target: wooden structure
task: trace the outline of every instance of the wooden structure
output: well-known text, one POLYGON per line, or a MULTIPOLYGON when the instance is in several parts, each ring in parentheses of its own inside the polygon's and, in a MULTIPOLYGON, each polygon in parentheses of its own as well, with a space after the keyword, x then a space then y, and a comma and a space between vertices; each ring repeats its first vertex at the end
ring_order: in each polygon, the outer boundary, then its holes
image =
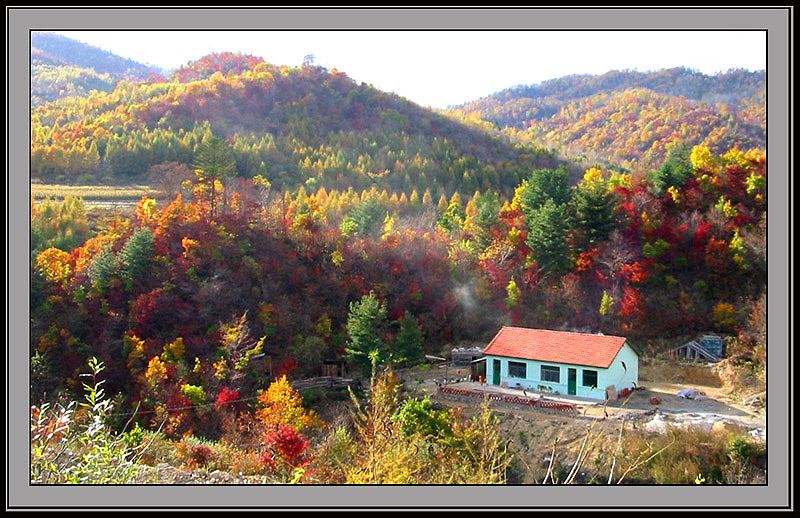
POLYGON ((469 366, 474 361, 483 357, 483 349, 479 347, 474 347, 470 348, 454 348, 451 352, 451 361, 453 366, 469 366))
POLYGON ((322 371, 323 376, 330 377, 340 377, 340 378, 345 376, 345 360, 323 360, 322 371))
POLYGON ((688 361, 701 361, 716 362, 723 358, 724 350, 724 345, 720 337, 713 335, 705 335, 697 340, 692 340, 680 346, 673 349, 670 353, 676 358, 688 361))
POLYGON ((273 377, 273 366, 272 357, 271 353, 262 353, 253 356, 250 360, 250 366, 255 369, 261 371, 269 377, 273 377))
POLYGON ((361 386, 361 382, 356 379, 324 376, 322 377, 312 378, 292 381, 290 384, 294 389, 300 391, 310 389, 326 389, 330 390, 343 389, 348 387, 357 388, 361 386))

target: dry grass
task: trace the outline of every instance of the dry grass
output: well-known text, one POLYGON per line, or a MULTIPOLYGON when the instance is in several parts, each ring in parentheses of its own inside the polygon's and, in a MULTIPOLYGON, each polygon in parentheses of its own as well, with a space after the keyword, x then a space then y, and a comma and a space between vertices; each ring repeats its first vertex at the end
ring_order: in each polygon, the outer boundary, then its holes
POLYGON ((715 369, 710 365, 699 363, 681 362, 673 360, 653 359, 641 359, 639 366, 639 377, 641 381, 660 382, 665 382, 689 385, 699 385, 709 387, 723 387, 723 381, 715 369))
POLYGON ((109 201, 120 200, 139 200, 142 196, 157 197, 160 192, 145 185, 114 186, 110 185, 77 185, 43 184, 31 183, 31 194, 36 200, 53 198, 62 199, 68 196, 80 197, 86 200, 105 200, 109 201))

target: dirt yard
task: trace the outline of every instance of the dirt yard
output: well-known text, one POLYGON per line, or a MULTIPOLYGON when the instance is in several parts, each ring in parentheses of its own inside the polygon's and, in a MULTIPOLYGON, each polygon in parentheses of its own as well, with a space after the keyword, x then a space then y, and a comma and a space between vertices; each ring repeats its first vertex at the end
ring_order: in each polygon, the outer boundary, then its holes
MULTIPOLYGON (((654 433, 665 433, 671 425, 684 428, 695 427, 704 430, 735 430, 763 440, 766 429, 766 412, 743 404, 740 396, 734 397, 719 378, 707 367, 689 366, 672 362, 643 362, 640 366, 640 387, 628 397, 616 400, 608 404, 577 401, 579 417, 544 412, 524 407, 497 406, 492 409, 499 419, 501 429, 517 459, 516 473, 519 479, 508 482, 523 484, 539 484, 554 451, 562 464, 562 469, 567 469, 587 435, 601 436, 597 446, 601 451, 612 451, 621 426, 625 423, 630 423, 628 430, 634 429, 654 433), (677 394, 688 387, 699 390, 700 397, 693 399, 680 398, 677 394)), ((465 416, 475 415, 480 410, 480 400, 473 403, 450 400, 439 396, 434 379, 445 378, 445 368, 433 366, 427 369, 416 369, 400 372, 407 390, 418 397, 429 396, 441 407, 460 408, 465 416)), ((477 383, 461 382, 448 385, 457 388, 474 389, 481 386, 477 383)), ((448 377, 456 378, 466 373, 451 366, 446 371, 448 377)), ((506 388, 507 392, 522 396, 521 391, 506 388)))

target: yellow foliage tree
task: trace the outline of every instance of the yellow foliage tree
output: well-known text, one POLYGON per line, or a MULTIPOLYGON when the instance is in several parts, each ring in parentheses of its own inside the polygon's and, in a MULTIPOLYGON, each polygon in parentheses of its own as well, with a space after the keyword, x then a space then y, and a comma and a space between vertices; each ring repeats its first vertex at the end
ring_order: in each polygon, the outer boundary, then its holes
POLYGON ((70 263, 70 254, 57 248, 51 247, 41 252, 36 259, 36 266, 45 276, 50 282, 60 282, 66 279, 72 271, 70 263))
POLYGON ((487 400, 482 407, 481 413, 468 421, 456 411, 445 412, 433 410, 411 400, 402 401, 400 381, 390 370, 373 379, 369 399, 365 406, 353 397, 355 406, 354 423, 357 438, 345 470, 346 482, 352 484, 496 484, 505 482, 507 468, 512 459, 499 435, 498 420, 489 409, 487 400), (415 408, 409 413, 403 413, 404 406, 415 408))
POLYGON ((275 381, 264 391, 258 396, 258 404, 261 408, 257 409, 256 416, 259 421, 270 428, 276 428, 280 425, 289 426, 298 431, 319 426, 320 422, 315 412, 307 410, 303 407, 303 401, 301 396, 289 383, 288 378, 284 375, 275 381))
POLYGON ((694 146, 690 154, 690 160, 695 171, 707 171, 714 170, 717 165, 717 159, 710 151, 709 147, 697 145, 699 146, 694 146))
POLYGON ((159 356, 154 356, 149 362, 145 373, 145 377, 150 387, 154 389, 160 386, 161 383, 167 379, 167 371, 166 366, 159 356))
POLYGON ((369 404, 366 409, 354 399, 356 406, 354 424, 360 438, 359 455, 352 463, 346 474, 347 484, 408 484, 416 482, 418 473, 425 467, 416 454, 418 447, 411 441, 407 440, 400 423, 391 419, 399 404, 400 381, 391 373, 387 373, 373 381, 369 404))

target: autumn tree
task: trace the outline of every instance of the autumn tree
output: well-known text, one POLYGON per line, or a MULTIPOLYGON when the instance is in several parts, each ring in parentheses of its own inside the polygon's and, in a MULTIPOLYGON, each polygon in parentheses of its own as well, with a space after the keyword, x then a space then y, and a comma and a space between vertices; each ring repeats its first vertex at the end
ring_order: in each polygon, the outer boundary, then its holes
POLYGON ((497 419, 489 410, 488 401, 483 405, 479 414, 468 420, 453 410, 436 410, 429 399, 403 399, 399 379, 391 372, 387 372, 372 380, 369 399, 363 404, 355 399, 354 427, 356 434, 354 447, 350 448, 348 462, 343 464, 347 484, 505 484, 507 469, 512 459, 500 436, 497 419))
POLYGON ((53 247, 69 251, 81 245, 90 235, 89 224, 86 213, 85 202, 80 198, 72 196, 66 196, 63 201, 45 200, 37 204, 32 198, 31 203, 31 222, 30 226, 31 248, 32 252, 36 254, 49 247, 53 247))
POLYGON ((177 195, 181 193, 183 184, 192 179, 192 172, 186 165, 175 161, 164 162, 151 166, 148 173, 151 184, 155 186, 169 199, 174 199, 177 195))
POLYGON ((303 407, 303 398, 289 383, 288 378, 284 375, 271 383, 269 387, 258 396, 256 418, 271 431, 281 426, 287 426, 299 431, 319 425, 319 419, 313 411, 307 410, 303 407))

